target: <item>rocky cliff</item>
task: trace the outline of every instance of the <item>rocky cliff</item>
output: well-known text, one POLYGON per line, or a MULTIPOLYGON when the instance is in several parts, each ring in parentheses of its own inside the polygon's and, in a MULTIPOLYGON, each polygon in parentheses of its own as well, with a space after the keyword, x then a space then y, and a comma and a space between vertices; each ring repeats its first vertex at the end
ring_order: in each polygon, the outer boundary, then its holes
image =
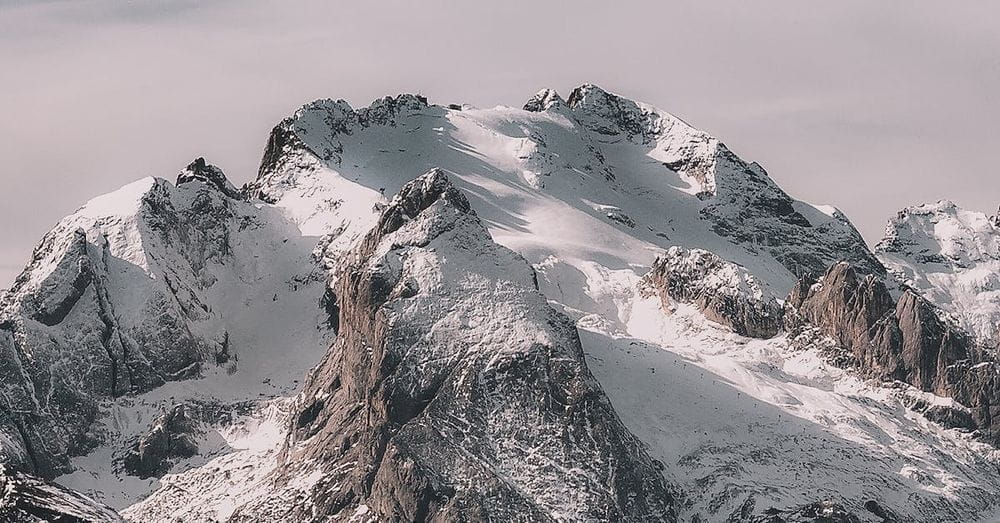
POLYGON ((782 330, 782 308, 773 293, 766 289, 744 268, 721 259, 715 254, 699 249, 688 250, 678 247, 672 247, 658 256, 643 281, 643 292, 658 295, 664 310, 671 311, 675 302, 695 304, 709 320, 728 326, 739 335, 757 338, 771 338, 782 330))
POLYGON ((912 289, 903 289, 898 299, 894 299, 883 281, 871 275, 860 276, 846 261, 832 266, 820 280, 803 279, 788 297, 786 321, 793 337, 812 327, 850 352, 845 362, 863 375, 885 381, 899 381, 938 395, 952 398, 971 411, 975 426, 988 441, 998 445, 1000 398, 998 372, 1000 368, 993 351, 977 345, 971 336, 943 316, 943 312, 912 289))
POLYGON ((398 521, 562 521, 579 520, 674 521, 674 497, 653 462, 620 421, 587 368, 573 324, 548 306, 536 287, 533 271, 518 255, 493 243, 469 203, 442 171, 434 170, 404 186, 342 267, 337 286, 341 331, 337 342, 306 382, 276 480, 278 495, 237 510, 234 521, 256 521, 285 514, 294 519, 314 521, 361 511, 370 518, 398 521), (309 502, 291 506, 280 501, 298 488, 309 502), (303 486, 298 479, 316 474, 317 483, 303 486))

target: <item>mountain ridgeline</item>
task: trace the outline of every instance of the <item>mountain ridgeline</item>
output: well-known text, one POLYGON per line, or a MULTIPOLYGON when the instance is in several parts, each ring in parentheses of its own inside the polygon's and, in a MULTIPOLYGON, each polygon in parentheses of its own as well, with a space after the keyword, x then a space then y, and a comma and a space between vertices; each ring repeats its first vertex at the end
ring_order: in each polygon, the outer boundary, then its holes
POLYGON ((149 177, 90 201, 47 233, 13 286, 0 294, 0 484, 8 485, 0 511, 30 521, 729 521, 734 522, 989 521, 998 517, 993 494, 1000 486, 1000 363, 996 356, 1000 315, 1000 219, 942 202, 909 208, 890 220, 884 240, 870 250, 843 212, 789 197, 758 165, 671 114, 586 84, 563 96, 544 88, 520 108, 433 104, 420 95, 389 96, 357 110, 342 100, 318 100, 305 105, 272 129, 255 179, 238 189, 218 167, 198 157, 171 181, 149 177))

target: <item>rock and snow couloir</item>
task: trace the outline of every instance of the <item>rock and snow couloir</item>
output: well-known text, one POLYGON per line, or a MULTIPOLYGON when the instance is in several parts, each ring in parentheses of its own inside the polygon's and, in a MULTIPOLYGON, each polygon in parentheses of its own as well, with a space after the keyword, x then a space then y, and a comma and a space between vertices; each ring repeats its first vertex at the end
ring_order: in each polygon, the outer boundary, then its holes
POLYGON ((321 100, 308 104, 274 128, 255 180, 239 191, 202 159, 191 164, 174 183, 149 178, 89 203, 49 232, 13 289, 3 297, 0 347, 4 352, 3 450, 8 461, 67 485, 115 507, 130 521, 243 521, 404 518, 442 520, 510 517, 735 521, 969 521, 996 518, 992 494, 1000 485, 1000 454, 955 420, 964 416, 988 427, 991 399, 976 413, 961 400, 988 387, 990 365, 967 365, 975 379, 960 378, 966 390, 866 382, 870 368, 846 369, 828 356, 843 319, 870 310, 849 299, 841 316, 818 313, 839 295, 800 282, 847 260, 857 279, 886 280, 885 269, 842 213, 789 198, 757 164, 743 161, 717 139, 664 112, 585 84, 565 98, 544 89, 521 109, 431 105, 419 95, 387 97, 357 111, 343 101, 321 100), (787 336, 784 325, 792 313, 809 324, 787 336))

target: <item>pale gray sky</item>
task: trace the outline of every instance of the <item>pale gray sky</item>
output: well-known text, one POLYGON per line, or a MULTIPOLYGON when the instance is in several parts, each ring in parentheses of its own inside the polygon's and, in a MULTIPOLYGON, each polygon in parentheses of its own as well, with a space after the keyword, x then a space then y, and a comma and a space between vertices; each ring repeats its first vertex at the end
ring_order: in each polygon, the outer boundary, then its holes
POLYGON ((877 241, 887 218, 904 206, 947 197, 970 209, 993 211, 1000 202, 1000 170, 993 156, 1000 148, 1000 8, 989 2, 754 1, 548 2, 528 1, 466 2, 420 1, 338 3, 235 0, 214 2, 0 1, 0 287, 7 286, 29 257, 31 248, 46 230, 89 198, 149 174, 170 177, 199 154, 222 167, 237 184, 252 178, 270 127, 301 104, 319 97, 343 98, 358 107, 384 95, 420 91, 434 102, 518 106, 539 88, 552 86, 564 94, 584 81, 663 108, 716 135, 746 159, 759 161, 790 194, 811 202, 835 204, 846 212, 871 242, 877 241))

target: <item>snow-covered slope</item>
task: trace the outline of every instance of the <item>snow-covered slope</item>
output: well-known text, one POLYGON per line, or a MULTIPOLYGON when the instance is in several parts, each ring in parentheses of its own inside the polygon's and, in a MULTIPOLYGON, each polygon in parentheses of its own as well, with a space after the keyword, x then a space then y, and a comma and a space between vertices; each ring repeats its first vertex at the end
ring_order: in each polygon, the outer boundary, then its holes
MULTIPOLYGON (((998 516, 994 494, 1000 486, 999 452, 962 431, 945 429, 908 408, 918 402, 953 405, 952 401, 902 386, 881 388, 827 362, 820 346, 803 349, 783 335, 769 340, 747 339, 709 322, 693 306, 681 305, 667 315, 656 297, 633 300, 625 327, 609 325, 601 318, 589 315, 578 322, 590 366, 628 427, 649 446, 651 455, 667 464, 667 476, 687 494, 686 510, 681 510, 681 520, 699 516, 704 521, 776 521, 763 516, 770 509, 791 512, 803 505, 824 501, 840 505, 857 518, 831 521, 906 521, 939 522, 995 521, 998 516)), ((811 517, 788 521, 830 521, 811 517)))
MULTIPOLYGON (((61 482, 88 492, 105 479, 116 482, 130 475, 121 462, 126 450, 160 413, 188 400, 225 406, 293 392, 297 380, 320 357, 330 340, 329 315, 321 305, 325 288, 322 273, 310 254, 317 239, 306 238, 278 211, 239 199, 224 178, 209 180, 221 172, 199 160, 182 172, 176 187, 163 179, 146 178, 91 201, 58 224, 39 244, 29 265, 3 300, 0 348, 4 350, 2 424, 8 461, 47 476, 76 470, 61 482), (90 458, 71 458, 94 451, 90 458)), ((93 493, 117 507, 133 502, 136 494, 127 490, 93 493)))
POLYGON ((78 493, 57 485, 9 468, 5 465, 0 465, 0 521, 15 523, 47 523, 51 522, 72 523, 121 523, 123 519, 109 507, 104 506, 78 493))
POLYGON ((920 291, 924 296, 956 317, 963 326, 986 342, 1000 342, 1000 217, 962 209, 949 201, 943 200, 936 203, 910 207, 899 212, 887 225, 885 235, 875 248, 878 258, 906 283, 920 291))
MULTIPOLYGON (((574 503, 557 500, 562 481, 580 471, 562 469, 551 448, 543 445, 522 459, 530 465, 553 459, 549 485, 501 467, 481 448, 444 465, 401 467, 406 477, 357 480, 358 461, 371 464, 379 446, 352 448, 386 418, 380 396, 345 392, 337 372, 366 384, 365 351, 336 336, 337 318, 355 318, 347 331, 375 352, 375 343, 392 341, 385 389, 404 396, 418 390, 406 368, 475 368, 457 337, 475 334, 485 341, 522 332, 512 325, 535 325, 539 336, 570 342, 572 337, 544 319, 553 307, 576 323, 585 361, 572 363, 580 377, 592 373, 615 409, 610 415, 628 430, 609 432, 621 442, 637 436, 643 448, 604 455, 598 436, 589 447, 600 464, 651 456, 663 464, 662 480, 678 490, 673 508, 682 521, 813 521, 827 513, 833 521, 991 521, 999 517, 992 495, 1000 486, 998 451, 960 429, 948 429, 919 414, 938 407, 961 414, 967 407, 913 388, 872 384, 826 362, 824 347, 778 333, 779 301, 805 272, 818 276, 841 259, 881 280, 885 270, 841 212, 789 198, 758 165, 740 159, 719 140, 660 110, 584 85, 565 98, 544 89, 522 108, 430 105, 420 96, 399 95, 356 110, 343 101, 321 100, 308 104, 273 129, 256 180, 239 192, 208 164, 192 163, 175 185, 149 179, 92 202, 51 232, 5 302, 0 347, 20 357, 6 359, 2 373, 32 382, 10 390, 32 418, 54 421, 44 368, 64 368, 68 377, 150 333, 191 343, 135 345, 160 381, 101 381, 64 387, 85 407, 75 430, 88 444, 50 448, 60 482, 113 505, 134 521, 282 520, 315 508, 358 522, 399 510, 434 507, 444 520, 465 512, 439 495, 491 490, 497 477, 516 487, 512 500, 533 500, 527 513, 569 520, 603 504, 626 513, 627 500, 606 505, 607 491, 582 489, 574 503), (501 283, 527 277, 496 245, 478 258, 423 238, 418 219, 406 237, 366 246, 395 193, 416 177, 436 167, 444 171, 494 241, 528 260, 546 303, 531 289, 501 283), (357 292, 364 281, 373 303, 390 289, 394 322, 366 334, 357 292), (352 257, 363 251, 382 261, 388 273, 407 280, 351 279, 352 257), (483 289, 455 277, 493 264, 497 279, 483 289), (471 310, 488 312, 489 333, 463 320, 471 310), (488 469, 480 486, 464 475, 477 459, 488 469), (442 342, 425 359, 414 332, 442 342), (305 394, 293 399, 308 368, 316 365, 305 394), (319 396, 351 409, 311 407, 319 396), (145 480, 125 468, 125 462, 141 462, 145 480), (110 326, 101 319, 105 302, 114 305, 110 326), (114 271, 94 262, 106 250, 114 271), (126 333, 119 342, 104 340, 107 333, 126 333), (317 418, 333 424, 313 430, 317 418)), ((480 415, 466 433, 440 420, 477 402, 452 396, 427 424, 450 443, 510 427, 480 415)), ((516 394, 514 419, 533 420, 522 432, 522 449, 540 445, 562 414, 540 415, 516 394)), ((407 436, 390 416, 383 438, 420 463, 436 450, 407 436)), ((12 462, 28 462, 23 422, 0 424, 12 462)), ((511 351, 531 355, 539 349, 512 340, 511 351)), ((566 343, 544 354, 562 362, 566 343)), ((464 248, 491 245, 484 234, 470 243, 464 248)), ((459 380, 452 389, 477 393, 459 380)))
POLYGON ((608 93, 595 86, 586 85, 574 90, 567 103, 549 92, 546 105, 527 103, 535 112, 503 107, 459 110, 430 105, 418 96, 406 95, 375 101, 370 107, 355 110, 343 101, 321 100, 306 105, 272 131, 258 179, 250 187, 253 194, 290 210, 304 231, 329 234, 336 252, 371 226, 376 204, 418 175, 436 166, 452 172, 497 241, 522 253, 532 263, 542 263, 557 247, 561 263, 594 262, 615 269, 650 264, 656 253, 673 245, 704 248, 745 266, 783 295, 801 272, 821 273, 832 263, 846 258, 875 273, 881 270, 856 230, 839 212, 826 212, 790 198, 773 183, 759 166, 741 161, 716 139, 659 110, 608 93), (331 211, 342 217, 329 221, 331 211))

